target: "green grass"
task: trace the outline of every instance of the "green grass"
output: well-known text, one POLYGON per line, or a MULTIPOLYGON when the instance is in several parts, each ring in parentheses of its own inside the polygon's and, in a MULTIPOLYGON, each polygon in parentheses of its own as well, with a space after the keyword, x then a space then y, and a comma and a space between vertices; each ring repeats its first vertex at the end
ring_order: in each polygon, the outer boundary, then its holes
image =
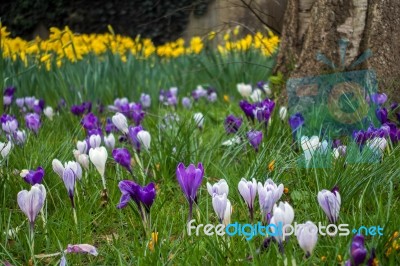
MULTIPOLYGON (((191 163, 203 162, 205 176, 198 194, 198 204, 193 214, 198 223, 218 223, 205 182, 213 183, 224 177, 230 186, 229 198, 233 206, 232 222, 249 223, 248 210, 237 189, 238 182, 243 177, 263 182, 269 177, 285 186, 289 191, 280 199, 290 203, 295 211, 295 222, 303 223, 309 220, 327 225, 328 221, 317 201, 317 192, 338 185, 343 199, 339 222, 348 224, 352 227, 379 225, 384 228, 384 237, 366 237, 367 249, 375 248, 381 265, 398 265, 400 261, 397 251, 386 257, 387 242, 394 231, 399 231, 398 216, 400 189, 398 161, 400 153, 398 146, 386 151, 382 162, 374 164, 345 164, 343 159, 336 160, 330 168, 299 168, 297 162, 300 155, 293 147, 289 125, 279 119, 276 106, 266 137, 258 154, 247 142, 231 147, 224 147, 220 144, 229 138, 224 132, 223 119, 230 113, 244 117, 238 105, 239 95, 236 91, 236 82, 255 83, 260 80, 267 80, 273 61, 256 53, 232 54, 224 57, 205 52, 199 56, 189 56, 167 61, 154 58, 142 62, 130 56, 124 65, 117 56, 107 55, 102 59, 90 56, 75 64, 66 63, 62 68, 50 71, 34 66, 26 69, 21 64, 0 60, 4 86, 13 85, 17 87, 17 97, 33 95, 46 100, 47 105, 55 106, 60 98, 65 98, 69 105, 85 100, 100 101, 106 105, 112 103, 115 97, 127 97, 132 101, 138 101, 141 91, 152 95, 152 105, 142 125, 150 132, 152 139, 150 153, 140 153, 140 160, 145 169, 134 166, 134 177, 113 161, 110 150, 106 171, 109 202, 105 207, 101 207, 100 191, 102 187, 100 176, 92 164, 76 187, 76 202, 78 225, 74 224, 71 206, 62 180, 53 172, 51 162, 55 157, 64 162, 72 159, 76 141, 84 138, 85 134, 80 125, 80 118, 71 115, 67 108, 51 121, 43 117, 43 125, 37 137, 31 133, 25 146, 15 146, 7 160, 2 162, 0 176, 0 261, 8 260, 14 265, 26 265, 31 258, 27 219, 19 209, 16 199, 18 191, 30 188, 19 175, 20 170, 42 166, 45 170, 44 184, 47 190, 47 198, 43 213, 47 218, 45 227, 40 214, 36 222, 34 254, 62 252, 68 244, 87 243, 97 247, 100 256, 68 254, 67 258, 69 265, 177 265, 264 264, 283 265, 286 259, 289 266, 294 259, 298 265, 338 265, 337 255, 348 260, 352 235, 345 237, 320 236, 314 254, 306 261, 294 235, 285 245, 285 255, 280 254, 276 242, 260 254, 258 250, 264 240, 259 235, 248 242, 243 236, 227 237, 188 236, 186 232, 188 205, 176 179, 175 172, 178 162, 191 163), (157 196, 151 211, 152 232, 158 232, 158 241, 153 252, 148 249, 149 236, 145 234, 140 218, 134 207, 117 210, 120 194, 117 184, 122 179, 134 179, 143 185, 153 180, 158 186, 157 196), (201 101, 190 110, 177 107, 180 119, 174 132, 163 132, 159 125, 163 115, 173 111, 157 104, 159 88, 179 87, 179 98, 188 95, 199 84, 209 84, 217 89, 218 101, 213 104, 201 101), (192 117, 196 111, 205 114, 205 124, 203 132, 197 129, 192 117), (223 94, 231 95, 231 103, 222 101, 223 94), (268 164, 275 159, 275 169, 269 172, 268 164), (10 237, 5 234, 10 228, 18 231, 10 237)), ((239 134, 243 136, 251 128, 263 129, 260 124, 253 125, 245 119, 239 134)), ((38 265, 55 265, 61 257, 33 261, 38 265)), ((15 105, 10 112, 16 114, 21 126, 24 122, 15 105)), ((255 221, 261 220, 257 196, 255 221)), ((116 144, 132 150, 130 144, 116 144)), ((102 118, 113 115, 107 112, 102 118)))

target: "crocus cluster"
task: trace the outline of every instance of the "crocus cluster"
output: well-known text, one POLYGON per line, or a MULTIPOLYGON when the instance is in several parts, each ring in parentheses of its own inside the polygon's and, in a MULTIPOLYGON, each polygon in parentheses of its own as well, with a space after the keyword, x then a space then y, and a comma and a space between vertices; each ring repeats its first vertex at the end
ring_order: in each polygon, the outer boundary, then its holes
POLYGON ((239 105, 245 114, 247 118, 254 122, 255 118, 260 122, 265 124, 266 125, 267 125, 275 106, 275 102, 269 98, 265 98, 264 100, 257 102, 256 102, 252 104, 245 100, 240 101, 239 105))
MULTIPOLYGON (((206 98, 209 102, 215 102, 217 99, 217 94, 215 89, 211 87, 206 87, 206 89, 204 89, 204 87, 200 85, 198 85, 195 90, 193 90, 191 95, 192 95, 194 101, 197 101, 202 98, 206 98)), ((182 101, 182 104, 186 107, 183 103, 182 101)))
POLYGON ((44 108, 45 104, 44 100, 42 99, 37 99, 33 96, 29 97, 21 98, 17 98, 16 100, 16 103, 20 110, 25 113, 27 111, 33 111, 34 113, 41 114, 44 108))
POLYGON ((176 107, 178 102, 178 98, 177 94, 178 92, 178 88, 176 87, 171 87, 171 88, 167 90, 161 89, 159 95, 159 101, 162 105, 176 107))

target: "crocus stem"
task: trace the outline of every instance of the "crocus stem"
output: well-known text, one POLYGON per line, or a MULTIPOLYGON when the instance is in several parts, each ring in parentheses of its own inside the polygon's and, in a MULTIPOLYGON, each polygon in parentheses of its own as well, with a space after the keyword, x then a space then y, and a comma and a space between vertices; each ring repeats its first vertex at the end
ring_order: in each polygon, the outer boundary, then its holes
POLYGON ((253 223, 254 215, 253 208, 249 208, 250 218, 251 223, 253 223))
POLYGON ((281 240, 279 240, 278 243, 280 253, 284 254, 284 248, 283 244, 281 240))
POLYGON ((47 254, 43 254, 35 255, 34 257, 39 259, 53 257, 58 256, 62 254, 61 252, 56 252, 58 253, 47 254))
POLYGON ((31 257, 33 260, 34 256, 34 222, 30 222, 29 233, 31 253, 31 257))
POLYGON ((139 157, 138 158, 138 153, 134 153, 135 160, 136 162, 139 166, 140 171, 143 178, 143 182, 145 183, 145 181, 146 175, 144 174, 143 167, 142 163, 139 157))
POLYGON ((104 175, 101 176, 102 180, 103 188, 105 191, 107 189, 106 186, 106 181, 104 175))
POLYGON ((189 211, 188 222, 192 220, 193 207, 193 203, 189 203, 189 211))
POLYGON ((78 225, 77 219, 77 215, 76 210, 73 206, 73 215, 75 224, 78 225))

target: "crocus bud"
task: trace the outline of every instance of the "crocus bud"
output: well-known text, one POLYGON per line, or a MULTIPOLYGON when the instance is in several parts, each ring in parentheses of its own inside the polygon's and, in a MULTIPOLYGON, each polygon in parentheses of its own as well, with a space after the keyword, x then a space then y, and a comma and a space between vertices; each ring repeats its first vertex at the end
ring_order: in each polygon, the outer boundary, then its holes
POLYGON ((327 216, 329 220, 331 223, 335 223, 338 221, 340 208, 341 204, 341 198, 337 187, 333 187, 332 191, 327 190, 323 190, 318 193, 318 200, 319 204, 327 216))
POLYGON ((226 226, 231 223, 231 220, 232 208, 231 204, 229 200, 227 200, 226 208, 224 213, 223 224, 226 226))
MULTIPOLYGON (((270 220, 270 224, 275 224, 273 225, 279 226, 280 223, 282 226, 291 224, 293 222, 294 218, 294 211, 290 204, 286 202, 285 203, 281 202, 280 201, 279 205, 275 204, 273 210, 273 215, 271 219, 270 220)), ((282 235, 278 235, 274 237, 280 242, 280 243, 285 240, 282 235)), ((271 230, 274 231, 274 229, 271 230)))
POLYGON ((100 146, 101 144, 101 136, 96 134, 97 135, 91 135, 89 138, 89 143, 91 148, 95 148, 100 146))
POLYGON ((20 208, 26 215, 32 227, 34 223, 37 215, 39 213, 43 206, 46 198, 46 190, 44 186, 40 184, 35 184, 35 185, 31 187, 30 191, 24 190, 19 192, 17 196, 17 201, 20 208))
POLYGON ((227 197, 225 193, 221 194, 223 195, 214 194, 212 199, 212 203, 214 210, 216 213, 218 217, 220 222, 222 222, 224 218, 225 212, 227 205, 227 197))
POLYGON ((41 125, 40 117, 38 114, 34 113, 30 113, 25 116, 26 127, 31 130, 36 134, 37 134, 39 129, 41 125))
POLYGON ((104 136, 104 142, 106 147, 110 149, 113 149, 115 146, 115 138, 113 134, 111 132, 108 136, 104 136))
POLYGON ((251 93, 250 97, 253 102, 258 102, 262 100, 262 91, 260 89, 256 89, 251 93))
POLYGON ((102 146, 101 147, 91 148, 89 151, 89 156, 90 160, 94 165, 102 177, 104 177, 105 167, 106 162, 108 154, 106 148, 102 146))
POLYGON ((121 113, 117 112, 112 118, 112 121, 114 124, 122 133, 127 134, 128 132, 128 125, 126 117, 121 113))
POLYGON ((151 141, 151 137, 149 132, 144 130, 142 130, 137 133, 137 138, 143 146, 146 149, 144 150, 149 150, 151 141))
POLYGON ((140 101, 142 106, 145 108, 149 108, 151 104, 151 99, 150 95, 142 93, 140 97, 140 101))
POLYGON ((312 253, 316 245, 318 238, 318 228, 313 222, 309 221, 308 221, 304 224, 299 224, 296 231, 296 235, 299 245, 303 250, 306 254, 306 257, 309 257, 312 253))
POLYGON ((45 173, 43 168, 41 167, 39 167, 35 170, 27 170, 25 169, 20 172, 20 175, 24 180, 26 182, 29 184, 33 185, 42 183, 43 178, 45 173))
POLYGON ((117 148, 112 151, 112 155, 115 161, 119 164, 126 168, 130 173, 131 171, 131 156, 129 152, 126 148, 117 148))
POLYGON ((0 142, 0 151, 2 152, 0 152, 3 158, 3 159, 7 157, 11 150, 12 146, 11 140, 6 143, 0 142))
POLYGON ((199 127, 201 129, 203 128, 204 122, 204 118, 203 114, 199 112, 200 113, 195 113, 193 117, 195 122, 198 128, 199 127))
POLYGON ((18 130, 13 133, 13 136, 16 144, 21 145, 25 143, 26 139, 26 134, 24 130, 18 130))
POLYGON ((254 202, 257 192, 257 184, 255 179, 253 177, 252 181, 247 181, 246 179, 242 178, 238 185, 238 189, 242 197, 245 201, 249 209, 251 221, 253 218, 254 202))
POLYGON ((53 108, 49 106, 47 107, 43 110, 44 115, 51 120, 53 119, 54 113, 53 108))
POLYGON ((251 145, 255 150, 257 152, 258 152, 259 146, 261 143, 263 135, 261 131, 256 131, 252 130, 247 133, 247 137, 251 145))
POLYGON ((75 159, 81 166, 87 170, 89 169, 89 156, 86 154, 81 154, 78 150, 74 150, 73 152, 75 159))
POLYGON ((88 147, 88 145, 86 141, 77 141, 77 148, 80 153, 83 154, 87 153, 88 149, 87 145, 88 147))
POLYGON ((238 84, 237 85, 237 89, 241 96, 246 98, 251 96, 252 90, 252 86, 248 84, 240 83, 238 84))
POLYGON ((212 195, 212 198, 214 194, 216 194, 220 195, 224 194, 228 195, 229 191, 229 187, 225 179, 221 179, 216 183, 213 185, 211 185, 208 181, 207 184, 207 190, 211 197, 212 195))
POLYGON ((352 265, 356 266, 360 265, 364 265, 363 264, 366 258, 367 252, 367 251, 364 245, 364 236, 360 234, 358 234, 353 237, 353 238, 350 250, 351 256, 352 265))
POLYGON ((302 136, 301 139, 301 146, 303 150, 306 162, 309 162, 311 159, 315 151, 319 148, 320 144, 319 137, 317 136, 312 136, 310 139, 306 136, 302 136))
POLYGON ((61 162, 57 159, 53 159, 52 164, 53 169, 56 174, 57 172, 57 175, 61 178, 62 178, 64 170, 64 167, 61 162))
POLYGON ((262 183, 258 182, 258 187, 257 185, 259 197, 260 210, 261 209, 263 215, 263 219, 265 220, 268 214, 271 213, 273 207, 281 197, 283 193, 284 187, 281 183, 278 187, 271 179, 267 179, 264 184, 264 186, 262 183))
POLYGON ((284 121, 286 119, 287 115, 287 107, 283 106, 281 106, 279 110, 279 115, 281 120, 284 121))

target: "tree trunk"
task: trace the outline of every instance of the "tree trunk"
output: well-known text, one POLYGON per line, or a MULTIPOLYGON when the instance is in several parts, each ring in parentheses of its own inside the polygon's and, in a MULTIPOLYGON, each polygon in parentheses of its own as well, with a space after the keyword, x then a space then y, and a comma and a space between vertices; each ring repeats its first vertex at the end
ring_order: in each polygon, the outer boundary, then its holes
POLYGON ((344 37, 350 41, 346 52, 345 67, 349 67, 354 60, 367 49, 371 49, 373 56, 357 67, 357 69, 374 69, 377 74, 380 91, 388 92, 393 100, 400 100, 400 93, 395 93, 400 82, 400 0, 289 0, 285 14, 280 50, 277 59, 277 64, 275 72, 282 72, 287 77, 300 77, 316 75, 329 72, 331 68, 315 59, 318 52, 322 53, 337 66, 340 66, 339 40, 344 37))

